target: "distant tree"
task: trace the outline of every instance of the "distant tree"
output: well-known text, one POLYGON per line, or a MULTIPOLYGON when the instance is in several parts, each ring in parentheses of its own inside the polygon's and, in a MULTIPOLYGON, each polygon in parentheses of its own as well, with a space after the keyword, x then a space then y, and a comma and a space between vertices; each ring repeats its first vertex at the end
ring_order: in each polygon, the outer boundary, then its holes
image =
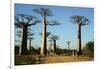
POLYGON ((32 10, 36 12, 36 13, 41 15, 43 19, 42 25, 43 24, 42 38, 41 52, 41 55, 46 56, 47 54, 47 49, 46 45, 47 41, 46 36, 47 25, 54 26, 55 25, 59 25, 59 24, 56 20, 49 22, 47 22, 46 17, 48 16, 52 16, 53 15, 50 9, 46 8, 41 8, 37 9, 32 10))
POLYGON ((22 29, 21 38, 21 45, 19 55, 26 55, 27 53, 27 39, 28 33, 27 35, 28 31, 28 28, 32 26, 32 25, 36 25, 37 23, 41 23, 40 22, 37 18, 30 15, 22 14, 17 14, 15 17, 15 24, 16 28, 18 28, 22 29))
POLYGON ((56 53, 56 41, 59 39, 57 35, 53 35, 49 38, 53 41, 54 45, 54 53, 56 53))
POLYGON ((71 16, 71 19, 72 23, 77 24, 77 49, 78 55, 81 55, 82 54, 81 45, 81 27, 89 24, 89 19, 87 17, 83 16, 71 16))
POLYGON ((31 35, 29 38, 28 36, 29 42, 29 51, 32 51, 31 47, 32 49, 32 44, 31 44, 33 39, 34 39, 31 35))
POLYGON ((69 44, 70 46, 70 41, 67 41, 68 49, 70 49, 69 44))

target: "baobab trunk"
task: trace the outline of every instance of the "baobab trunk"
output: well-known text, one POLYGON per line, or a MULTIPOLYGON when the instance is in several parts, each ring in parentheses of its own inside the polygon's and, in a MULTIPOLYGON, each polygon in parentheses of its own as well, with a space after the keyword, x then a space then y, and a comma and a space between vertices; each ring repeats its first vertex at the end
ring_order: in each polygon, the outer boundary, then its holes
POLYGON ((29 39, 29 51, 31 51, 31 39, 29 39))
POLYGON ((81 24, 77 24, 78 27, 77 32, 78 33, 77 40, 77 49, 78 55, 81 55, 82 54, 81 47, 81 24))
POLYGON ((70 50, 69 43, 68 45, 68 49, 70 50))
POLYGON ((26 55, 27 53, 27 26, 24 26, 23 29, 22 38, 21 49, 20 48, 21 52, 20 50, 21 54, 22 55, 26 55))
POLYGON ((23 33, 23 29, 22 27, 21 38, 21 43, 19 49, 19 55, 20 57, 22 50, 21 52, 22 48, 22 43, 23 33))
POLYGON ((46 56, 47 52, 46 45, 46 19, 44 15, 43 20, 43 26, 42 39, 42 43, 41 50, 41 54, 42 56, 46 56))
POLYGON ((54 52, 56 55, 56 40, 54 40, 54 52))

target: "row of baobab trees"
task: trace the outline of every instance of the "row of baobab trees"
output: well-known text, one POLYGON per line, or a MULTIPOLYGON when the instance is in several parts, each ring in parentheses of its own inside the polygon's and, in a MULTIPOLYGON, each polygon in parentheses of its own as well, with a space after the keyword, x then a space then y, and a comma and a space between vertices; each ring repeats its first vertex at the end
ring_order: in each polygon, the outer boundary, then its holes
MULTIPOLYGON (((40 8, 36 9, 33 9, 33 13, 34 12, 41 16, 42 17, 42 21, 39 21, 41 20, 37 18, 37 17, 29 15, 23 14, 16 14, 15 17, 15 26, 16 28, 20 28, 21 30, 21 37, 20 35, 21 39, 21 43, 19 51, 19 55, 26 55, 27 53, 27 40, 29 37, 31 41, 31 37, 29 36, 35 35, 33 33, 29 33, 28 29, 32 28, 30 27, 33 26, 39 23, 42 23, 43 29, 42 27, 43 31, 42 29, 42 36, 41 34, 42 38, 42 41, 40 54, 43 56, 46 56, 47 54, 47 27, 48 25, 51 26, 58 25, 62 24, 57 21, 58 20, 47 21, 47 17, 52 16, 54 15, 50 9, 46 8, 40 8)), ((81 47, 81 27, 87 25, 89 22, 88 18, 84 16, 79 16, 81 15, 77 16, 79 15, 75 16, 71 16, 70 19, 71 17, 71 22, 75 24, 77 24, 77 51, 80 56, 82 54, 81 47)), ((55 49, 56 52, 56 40, 54 40, 58 37, 57 36, 53 36, 52 40, 53 38, 55 45, 54 49, 55 49)))

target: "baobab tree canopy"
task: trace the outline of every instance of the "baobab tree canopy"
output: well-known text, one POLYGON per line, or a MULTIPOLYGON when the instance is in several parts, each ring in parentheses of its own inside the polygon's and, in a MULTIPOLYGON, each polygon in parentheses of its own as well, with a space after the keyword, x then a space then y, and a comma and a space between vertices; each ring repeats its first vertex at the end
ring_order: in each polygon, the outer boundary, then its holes
MULTIPOLYGON (((51 10, 47 8, 39 8, 37 9, 33 9, 34 13, 35 11, 36 13, 41 15, 42 17, 51 16, 53 15, 51 10)), ((54 26, 55 25, 60 25, 60 24, 57 20, 53 20, 49 21, 46 19, 46 25, 54 26)))
POLYGON ((53 35, 49 38, 52 40, 58 40, 59 39, 58 36, 54 35, 53 35))
POLYGON ((57 20, 54 20, 50 21, 46 21, 46 25, 54 26, 55 25, 60 25, 60 24, 57 20))
POLYGON ((81 24, 81 26, 88 25, 89 24, 89 20, 88 17, 82 16, 71 16, 71 22, 75 23, 75 24, 79 23, 77 24, 81 24))
POLYGON ((29 26, 34 25, 38 23, 40 23, 40 19, 39 21, 37 18, 30 15, 22 14, 17 14, 15 17, 15 26, 18 28, 22 28, 22 24, 23 25, 29 26))
POLYGON ((34 34, 31 33, 31 34, 28 33, 28 29, 29 27, 38 23, 40 23, 40 22, 37 18, 30 15, 22 14, 17 14, 15 17, 15 24, 16 28, 21 28, 22 29, 21 34, 21 44, 19 52, 19 55, 26 55, 27 53, 27 37, 34 34), (33 22, 33 20, 34 20, 34 21, 33 22))
POLYGON ((46 8, 40 8, 36 9, 33 9, 33 12, 34 10, 37 14, 41 14, 44 18, 44 16, 52 16, 53 15, 50 9, 46 8))

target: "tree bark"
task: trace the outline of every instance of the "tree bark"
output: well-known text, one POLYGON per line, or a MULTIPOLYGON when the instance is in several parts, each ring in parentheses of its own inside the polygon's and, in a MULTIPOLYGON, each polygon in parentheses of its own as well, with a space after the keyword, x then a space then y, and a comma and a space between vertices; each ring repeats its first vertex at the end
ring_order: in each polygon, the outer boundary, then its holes
POLYGON ((69 43, 68 45, 68 49, 70 50, 69 43))
POLYGON ((54 52, 56 55, 56 40, 54 40, 54 52))
POLYGON ((22 49, 22 43, 23 33, 23 29, 22 27, 21 38, 21 43, 19 49, 19 57, 21 55, 22 49))
POLYGON ((42 56, 46 56, 47 54, 46 41, 46 17, 44 15, 43 20, 43 28, 42 37, 42 41, 41 50, 41 54, 42 56))
POLYGON ((29 39, 29 51, 31 51, 31 39, 29 39))
POLYGON ((77 24, 78 28, 77 31, 78 29, 77 34, 78 32, 77 41, 77 49, 78 55, 81 55, 82 54, 81 47, 81 24, 77 24))
POLYGON ((27 26, 23 26, 23 30, 22 37, 21 50, 21 55, 26 55, 27 53, 27 26))

